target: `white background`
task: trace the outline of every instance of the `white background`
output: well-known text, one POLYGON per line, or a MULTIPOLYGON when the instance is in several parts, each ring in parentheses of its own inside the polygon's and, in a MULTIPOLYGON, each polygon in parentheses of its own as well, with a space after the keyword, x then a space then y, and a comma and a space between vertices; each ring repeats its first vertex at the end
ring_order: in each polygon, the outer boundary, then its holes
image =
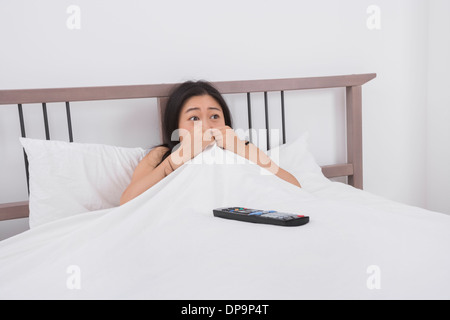
MULTIPOLYGON (((194 79, 217 81, 322 76, 361 73, 377 73, 377 77, 363 87, 364 189, 368 191, 404 203, 450 214, 450 125, 449 59, 450 55, 450 2, 446 0, 348 0, 288 1, 243 0, 215 1, 197 0, 183 1, 105 0, 49 1, 2 1, 0 5, 0 89, 12 89, 171 83, 194 79), (66 24, 71 15, 66 10, 71 4, 80 7, 80 29, 70 30, 66 24), (370 30, 366 24, 372 15, 366 11, 371 4, 380 7, 380 29, 370 30)), ((148 147, 159 143, 156 107, 152 101, 113 101, 106 103, 72 104, 75 142, 107 143, 115 145, 148 147)), ((311 150, 321 165, 345 161, 344 96, 341 88, 287 95, 288 139, 310 130, 311 150)), ((0 203, 27 200, 22 150, 17 139, 20 135, 16 106, 0 106, 0 203)), ((68 141, 63 105, 50 104, 48 108, 52 139, 68 141)), ((45 138, 40 105, 28 105, 24 107, 28 138, 45 138)), ((228 96, 236 127, 248 128, 242 97, 228 96)), ((24 220, 0 223, 0 239, 26 228, 28 223, 24 220)), ((274 94, 270 96, 271 106, 279 104, 279 96, 274 94)), ((262 104, 262 96, 255 95, 254 109, 262 104)), ((255 127, 264 125, 263 119, 255 116, 255 127)), ((280 115, 271 109, 276 124, 280 115)))

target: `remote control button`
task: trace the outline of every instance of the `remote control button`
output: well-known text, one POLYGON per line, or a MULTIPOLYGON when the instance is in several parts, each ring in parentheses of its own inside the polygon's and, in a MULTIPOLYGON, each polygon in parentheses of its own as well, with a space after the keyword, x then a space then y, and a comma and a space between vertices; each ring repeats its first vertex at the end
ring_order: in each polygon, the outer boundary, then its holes
POLYGON ((306 217, 303 215, 297 215, 297 217, 302 218, 306 217))
POLYGON ((263 212, 261 211, 255 211, 257 212, 253 212, 248 215, 258 215, 259 216, 263 214, 263 212))

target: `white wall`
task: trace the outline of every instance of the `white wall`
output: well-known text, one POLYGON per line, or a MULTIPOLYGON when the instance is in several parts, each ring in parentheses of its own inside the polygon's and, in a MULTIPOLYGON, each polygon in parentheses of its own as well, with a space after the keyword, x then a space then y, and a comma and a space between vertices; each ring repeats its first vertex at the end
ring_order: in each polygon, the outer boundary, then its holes
POLYGON ((450 72, 450 21, 448 18, 450 11, 450 1, 446 0, 433 0, 430 4, 430 8, 428 73, 427 134, 427 177, 426 181, 427 199, 427 207, 432 210, 443 212, 450 213, 450 202, 449 198, 450 186, 450 94, 449 88, 450 84, 449 78, 450 72))
MULTIPOLYGON (((1 1, 0 8, 0 35, 2 46, 0 53, 0 89, 118 85, 179 82, 190 79, 206 79, 212 81, 317 76, 376 72, 378 77, 363 87, 364 172, 366 190, 407 204, 448 210, 448 200, 443 199, 443 206, 433 206, 439 201, 426 192, 438 174, 431 173, 433 164, 427 155, 427 128, 434 125, 433 117, 440 119, 440 111, 436 108, 427 113, 427 78, 439 83, 432 66, 429 74, 427 57, 438 53, 439 43, 431 37, 428 51, 428 0, 349 0, 293 1, 235 0, 215 2, 203 0, 181 1, 89 1, 85 0, 31 1, 1 1), (81 9, 81 30, 69 30, 66 25, 69 15, 65 10, 74 3, 81 9), (380 9, 380 29, 370 30, 366 22, 371 16, 366 9, 375 3, 380 9)), ((142 102, 134 102, 125 110, 120 103, 113 102, 106 104, 94 103, 87 107, 81 106, 73 111, 75 140, 81 142, 94 142, 130 146, 147 146, 159 142, 151 135, 157 132, 154 110, 142 102)), ((17 142, 19 132, 16 106, 0 107, 0 203, 26 199, 21 149, 17 142)), ((342 125, 325 122, 322 127, 312 128, 312 149, 321 165, 334 159, 341 160, 344 141, 342 125), (318 144, 324 140, 338 143, 332 155, 327 154, 318 144)), ((310 125, 307 117, 317 118, 317 106, 327 105, 323 112, 338 113, 328 103, 337 102, 343 104, 342 91, 307 93, 302 99, 312 108, 300 111, 291 106, 289 111, 303 129, 310 125)), ((26 106, 27 136, 44 139, 40 110, 34 106, 26 106)), ((49 105, 52 138, 68 140, 64 123, 64 109, 49 105)), ((443 19, 446 15, 432 6, 431 16, 443 19)), ((289 132, 295 132, 296 124, 290 123, 289 132)), ((440 27, 431 24, 430 34, 440 27)))

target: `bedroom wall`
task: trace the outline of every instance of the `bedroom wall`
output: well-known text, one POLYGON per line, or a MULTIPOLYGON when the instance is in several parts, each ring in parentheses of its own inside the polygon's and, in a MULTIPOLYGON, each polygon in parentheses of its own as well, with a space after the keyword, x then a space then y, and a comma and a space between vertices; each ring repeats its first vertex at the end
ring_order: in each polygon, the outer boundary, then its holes
POLYGON ((450 203, 448 195, 450 190, 450 101, 450 92, 448 88, 450 84, 448 77, 450 73, 450 39, 448 35, 450 28, 450 21, 447 16, 450 12, 450 1, 446 0, 434 0, 430 2, 430 8, 428 72, 427 133, 427 178, 426 182, 427 198, 427 207, 432 210, 449 213, 450 215, 450 203))
MULTIPOLYGON (((211 81, 320 76, 359 73, 377 73, 379 77, 363 87, 363 125, 365 190, 401 202, 422 207, 433 206, 434 198, 426 196, 427 104, 427 88, 428 1, 422 0, 264 1, 240 1, 212 2, 204 0, 182 1, 61 1, 29 1, 19 0, 0 3, 0 33, 2 40, 0 55, 0 89, 118 85, 177 82, 192 79, 206 79, 211 81)), ((146 103, 134 101, 126 108, 122 108, 122 102, 98 103, 77 107, 73 115, 77 142, 92 142, 128 146, 147 146, 157 143, 154 115, 146 103)), ((307 92, 302 96, 304 109, 290 107, 290 118, 298 122, 288 126, 288 134, 300 134, 296 128, 311 131, 311 149, 320 164, 345 160, 343 122, 343 116, 336 117, 342 123, 334 124, 332 118, 344 109, 343 91, 307 92), (313 126, 307 119, 325 119, 321 126, 313 126)), ((27 199, 21 150, 17 142, 19 132, 16 106, 0 108, 0 175, 2 182, 0 188, 0 203, 27 199)), ((56 106, 49 106, 52 135, 54 139, 67 140, 64 111, 56 106)), ((32 121, 43 117, 37 106, 26 106, 27 135, 44 139, 42 124, 32 121)), ((7 229, 24 230, 25 221, 0 222, 0 238, 7 229)), ((431 114, 439 119, 439 110, 431 114)), ((238 114, 237 121, 244 121, 238 114)))

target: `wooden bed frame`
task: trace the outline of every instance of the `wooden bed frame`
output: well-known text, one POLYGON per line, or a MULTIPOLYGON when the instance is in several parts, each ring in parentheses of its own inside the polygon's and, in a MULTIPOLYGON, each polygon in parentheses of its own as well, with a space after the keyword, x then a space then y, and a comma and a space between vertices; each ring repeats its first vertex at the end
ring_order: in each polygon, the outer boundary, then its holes
MULTIPOLYGON (((363 188, 362 132, 362 85, 375 78, 377 74, 356 74, 355 75, 263 80, 215 82, 211 83, 223 94, 229 94, 242 93, 247 94, 249 122, 249 130, 251 126, 251 93, 260 92, 265 94, 266 127, 268 130, 268 113, 267 92, 281 91, 281 100, 283 128, 283 143, 286 142, 284 127, 284 91, 332 88, 342 87, 346 89, 346 110, 347 150, 347 163, 323 166, 322 170, 325 176, 330 178, 347 176, 349 184, 359 189, 363 188)), ((46 134, 47 139, 50 139, 48 125, 46 103, 60 102, 65 103, 66 109, 70 142, 73 142, 72 128, 70 112, 70 102, 81 101, 124 99, 153 98, 157 99, 160 116, 163 112, 168 95, 175 84, 153 84, 147 85, 66 88, 11 90, 0 90, 0 105, 17 105, 19 114, 22 138, 26 136, 22 108, 22 104, 42 104, 46 134)), ((0 221, 28 217, 29 213, 28 201, 0 204, 0 221)), ((28 182, 28 161, 24 151, 25 167, 28 182)), ((269 150, 269 139, 267 140, 269 150)))

